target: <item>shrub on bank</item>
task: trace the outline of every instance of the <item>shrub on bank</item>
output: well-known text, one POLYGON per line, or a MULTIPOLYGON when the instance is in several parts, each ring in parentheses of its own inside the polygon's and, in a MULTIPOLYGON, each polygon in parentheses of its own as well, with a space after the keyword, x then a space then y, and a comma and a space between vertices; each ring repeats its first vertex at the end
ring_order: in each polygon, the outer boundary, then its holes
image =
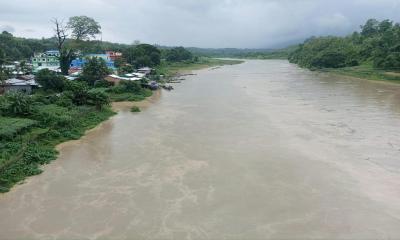
POLYGON ((131 108, 131 112, 140 112, 141 111, 139 107, 135 106, 134 106, 131 108))

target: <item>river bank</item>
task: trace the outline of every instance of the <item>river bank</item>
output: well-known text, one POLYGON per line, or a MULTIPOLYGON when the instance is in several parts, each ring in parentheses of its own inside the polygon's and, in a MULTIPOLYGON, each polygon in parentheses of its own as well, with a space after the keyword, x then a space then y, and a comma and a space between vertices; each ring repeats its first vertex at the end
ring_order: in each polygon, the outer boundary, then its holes
POLYGON ((340 68, 336 69, 323 69, 319 71, 324 72, 326 72, 344 76, 354 77, 356 78, 375 81, 381 81, 390 82, 398 84, 400 83, 400 72, 396 72, 392 71, 375 69, 372 66, 368 65, 360 65, 360 66, 340 68))

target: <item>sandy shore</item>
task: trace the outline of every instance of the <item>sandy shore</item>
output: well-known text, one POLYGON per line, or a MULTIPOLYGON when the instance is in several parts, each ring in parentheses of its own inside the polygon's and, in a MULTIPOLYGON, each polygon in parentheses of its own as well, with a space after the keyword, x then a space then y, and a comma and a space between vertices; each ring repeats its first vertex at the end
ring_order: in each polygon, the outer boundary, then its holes
POLYGON ((142 101, 132 102, 133 101, 117 102, 113 102, 112 105, 112 110, 117 112, 120 111, 124 111, 129 110, 134 106, 136 106, 140 108, 141 109, 145 109, 149 107, 153 103, 157 102, 161 98, 162 90, 160 89, 158 90, 153 92, 152 96, 149 97, 142 101))

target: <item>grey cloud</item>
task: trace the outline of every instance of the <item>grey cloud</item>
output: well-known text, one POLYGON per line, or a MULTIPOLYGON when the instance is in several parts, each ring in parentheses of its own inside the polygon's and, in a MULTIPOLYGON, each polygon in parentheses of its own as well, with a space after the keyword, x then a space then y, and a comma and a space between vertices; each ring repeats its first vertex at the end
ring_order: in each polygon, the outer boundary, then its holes
POLYGON ((88 15, 99 21, 102 26, 104 40, 131 43, 137 38, 144 42, 155 43, 165 45, 177 45, 207 47, 275 47, 301 40, 313 35, 344 35, 356 30, 369 18, 383 19, 387 18, 399 21, 400 0, 259 0, 115 0, 111 1, 99 0, 72 0, 68 1, 52 0, 16 0, 12 1, 1 1, 0 6, 0 25, 14 26, 16 35, 32 37, 52 36, 50 19, 55 17, 66 19, 70 16, 79 15, 88 15), (26 31, 18 29, 31 29, 36 31, 26 31))

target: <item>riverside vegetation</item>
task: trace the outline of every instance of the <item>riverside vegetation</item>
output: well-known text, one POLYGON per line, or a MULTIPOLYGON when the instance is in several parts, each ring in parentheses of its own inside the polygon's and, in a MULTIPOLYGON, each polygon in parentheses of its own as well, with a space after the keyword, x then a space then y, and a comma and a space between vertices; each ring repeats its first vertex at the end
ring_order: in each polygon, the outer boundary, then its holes
POLYGON ((289 61, 298 65, 304 67, 314 70, 322 69, 322 70, 351 76, 376 80, 388 80, 400 82, 400 23, 394 23, 390 20, 378 21, 374 19, 370 19, 361 27, 361 31, 357 32, 345 37, 336 37, 332 36, 322 37, 313 37, 307 40, 289 55, 289 61))

